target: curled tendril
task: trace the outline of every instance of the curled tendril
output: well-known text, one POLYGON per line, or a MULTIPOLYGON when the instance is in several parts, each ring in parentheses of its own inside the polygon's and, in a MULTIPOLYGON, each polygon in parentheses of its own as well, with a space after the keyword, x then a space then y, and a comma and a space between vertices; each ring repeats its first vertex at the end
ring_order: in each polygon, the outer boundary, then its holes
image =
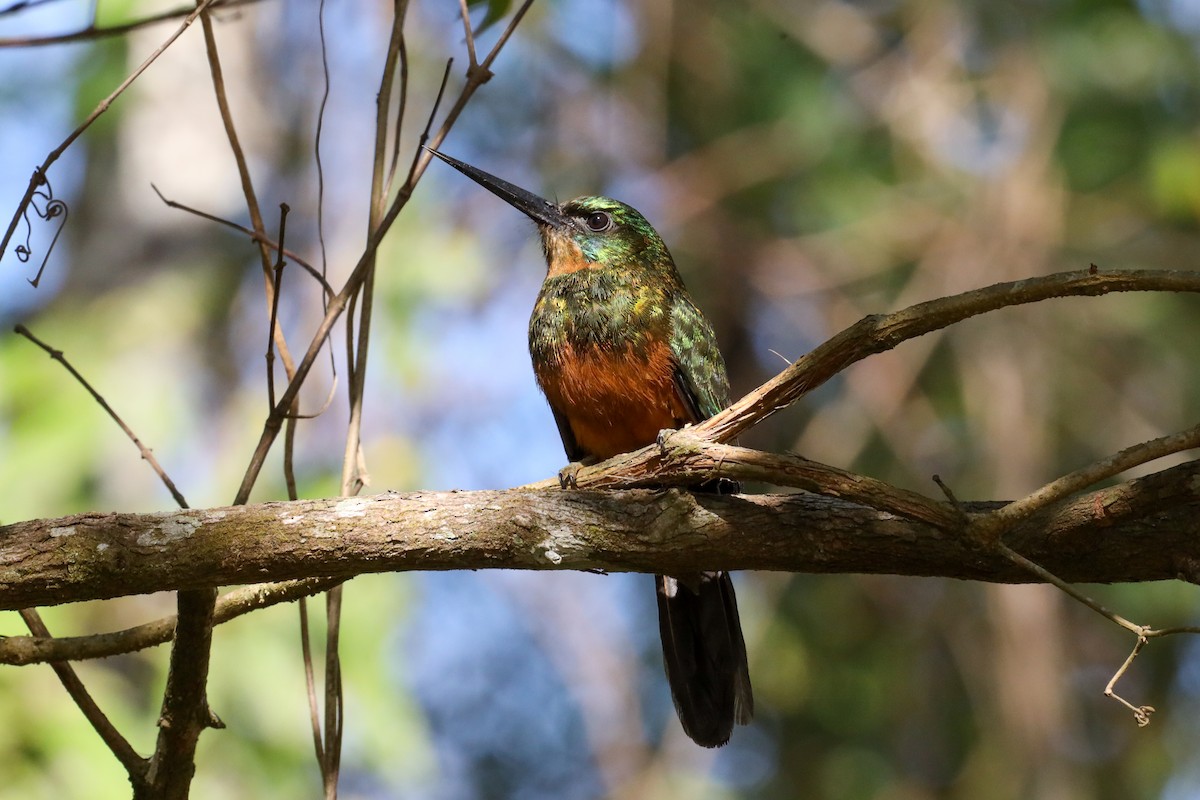
POLYGON ((29 215, 31 209, 41 220, 50 221, 61 217, 45 255, 37 273, 29 282, 35 289, 39 283, 50 256, 66 223, 69 209, 65 202, 53 196, 53 190, 43 172, 38 169, 35 179, 37 185, 44 187, 34 191, 26 208, 22 213, 22 219, 26 227, 25 242, 16 246, 14 253, 22 263, 27 263, 32 255, 31 241, 32 237, 32 225, 29 215))

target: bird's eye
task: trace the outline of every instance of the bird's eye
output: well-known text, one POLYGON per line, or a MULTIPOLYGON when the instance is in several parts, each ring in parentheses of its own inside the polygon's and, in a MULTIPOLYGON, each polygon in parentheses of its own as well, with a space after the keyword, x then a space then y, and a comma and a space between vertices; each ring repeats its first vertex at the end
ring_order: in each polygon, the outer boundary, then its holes
POLYGON ((611 226, 611 219, 610 215, 604 212, 594 212, 587 217, 586 224, 589 229, 595 232, 600 232, 605 230, 611 226))

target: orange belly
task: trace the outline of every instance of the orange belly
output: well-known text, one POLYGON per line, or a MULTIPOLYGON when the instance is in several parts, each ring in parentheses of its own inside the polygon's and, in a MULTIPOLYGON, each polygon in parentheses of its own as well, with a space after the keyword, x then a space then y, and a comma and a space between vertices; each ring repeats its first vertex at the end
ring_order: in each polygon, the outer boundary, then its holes
POLYGON ((538 380, 552 408, 567 420, 578 444, 587 454, 603 459, 653 443, 662 429, 679 428, 691 420, 674 381, 675 365, 668 348, 665 343, 650 346, 644 355, 635 354, 631 349, 612 351, 597 348, 579 352, 569 347, 562 349, 557 365, 536 370, 538 380))

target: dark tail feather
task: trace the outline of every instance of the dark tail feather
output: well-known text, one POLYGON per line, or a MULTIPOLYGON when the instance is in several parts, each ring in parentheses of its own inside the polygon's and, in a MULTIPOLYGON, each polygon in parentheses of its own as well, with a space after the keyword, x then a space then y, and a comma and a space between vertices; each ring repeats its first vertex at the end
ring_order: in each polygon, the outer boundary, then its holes
POLYGON ((747 724, 753 715, 753 701, 745 646, 739 620, 734 590, 728 573, 718 572, 691 576, 685 580, 656 575, 659 620, 667 678, 683 729, 697 744, 707 747, 721 746, 729 740, 734 723, 747 724))

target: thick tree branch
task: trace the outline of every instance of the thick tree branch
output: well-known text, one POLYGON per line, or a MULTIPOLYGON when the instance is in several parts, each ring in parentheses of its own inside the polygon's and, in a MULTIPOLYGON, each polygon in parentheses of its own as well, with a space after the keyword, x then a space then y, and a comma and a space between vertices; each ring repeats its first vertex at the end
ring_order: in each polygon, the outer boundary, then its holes
POLYGON ((215 587, 182 591, 178 594, 178 614, 174 645, 172 649, 166 689, 159 721, 159 737, 142 785, 135 782, 133 800, 185 800, 189 795, 191 781, 195 771, 194 755, 199 736, 206 727, 224 727, 223 723, 212 715, 207 702, 206 689, 216 593, 215 587))
MULTIPOLYGON (((425 492, 145 514, 85 514, 0 527, 0 608, 11 609, 166 590, 310 577, 348 577, 365 572, 491 568, 576 569, 683 573, 714 568, 931 575, 1001 582, 1029 582, 1037 579, 996 549, 984 548, 963 530, 941 529, 846 501, 813 495, 696 496, 681 490, 584 491, 425 492)), ((1193 533, 1200 510, 1200 462, 1191 462, 1147 477, 1106 488, 1034 514, 1006 534, 1006 544, 1069 582, 1123 582, 1168 579, 1200 580, 1200 542, 1193 533)), ((965 504, 968 515, 994 510, 1000 503, 965 504)))
MULTIPOLYGON (((711 442, 694 433, 694 426, 677 431, 663 431, 658 444, 612 458, 578 472, 577 485, 582 488, 655 488, 693 485, 716 475, 741 481, 759 481, 778 486, 792 487, 852 501, 946 530, 961 526, 961 513, 953 506, 877 480, 791 454, 779 454, 711 442)), ((525 486, 530 489, 555 489, 561 481, 556 478, 525 486)))

